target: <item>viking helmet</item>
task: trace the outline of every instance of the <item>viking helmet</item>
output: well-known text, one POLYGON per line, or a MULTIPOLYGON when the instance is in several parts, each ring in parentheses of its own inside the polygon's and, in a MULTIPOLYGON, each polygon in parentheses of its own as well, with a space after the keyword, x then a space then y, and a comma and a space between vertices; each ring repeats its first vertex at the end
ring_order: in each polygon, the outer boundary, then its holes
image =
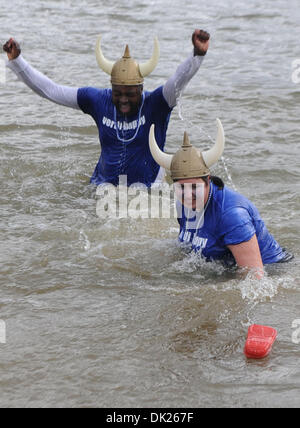
POLYGON ((202 152, 192 146, 189 140, 188 134, 185 132, 182 146, 174 155, 166 154, 160 150, 155 139, 154 125, 151 126, 149 138, 150 150, 155 161, 162 167, 171 172, 171 177, 174 181, 184 179, 205 177, 210 174, 209 168, 217 162, 223 154, 225 143, 225 139, 223 127, 221 121, 217 118, 217 125, 218 129, 217 138, 214 146, 209 150, 202 152))
POLYGON ((160 50, 158 40, 156 37, 154 40, 154 48, 152 56, 148 62, 139 64, 130 56, 129 48, 127 44, 125 50, 123 57, 114 63, 106 59, 102 53, 101 44, 101 36, 99 36, 96 43, 96 56, 99 67, 105 72, 111 76, 111 83, 114 85, 121 85, 130 86, 141 85, 144 81, 144 77, 148 76, 155 68, 158 62, 160 50))

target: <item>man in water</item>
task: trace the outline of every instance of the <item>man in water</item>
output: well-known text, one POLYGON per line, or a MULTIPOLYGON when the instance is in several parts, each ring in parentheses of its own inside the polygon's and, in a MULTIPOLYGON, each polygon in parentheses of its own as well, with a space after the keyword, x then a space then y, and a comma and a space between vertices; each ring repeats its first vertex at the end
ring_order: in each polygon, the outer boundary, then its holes
POLYGON ((269 232, 256 207, 242 195, 226 187, 220 178, 211 176, 210 169, 220 158, 224 150, 225 138, 221 122, 217 119, 218 129, 218 135, 215 145, 210 149, 202 153, 191 145, 187 134, 185 132, 184 141, 182 147, 175 155, 169 155, 161 151, 155 139, 153 124, 150 131, 150 150, 157 163, 171 172, 171 177, 175 183, 175 189, 178 201, 177 205, 178 221, 180 226, 179 241, 186 244, 208 261, 215 260, 220 260, 229 265, 235 264, 242 268, 253 270, 257 278, 262 278, 264 273, 263 266, 267 264, 290 261, 294 257, 283 249, 269 232))
POLYGON ((28 64, 22 56, 19 44, 12 38, 6 42, 3 48, 6 52, 9 60, 7 66, 26 84, 40 96, 58 104, 80 110, 92 116, 98 128, 101 148, 101 155, 90 182, 97 185, 108 183, 118 186, 120 175, 127 175, 127 186, 136 183, 142 183, 148 187, 162 180, 164 172, 151 156, 148 143, 150 125, 155 124, 156 139, 161 150, 164 150, 167 129, 171 113, 182 90, 198 70, 209 47, 210 34, 202 30, 195 30, 192 37, 193 49, 193 54, 179 66, 174 75, 162 86, 151 92, 143 91, 144 77, 151 73, 157 64, 159 55, 159 45, 156 39, 152 58, 144 64, 138 64, 132 59, 127 45, 123 57, 115 63, 108 61, 102 53, 99 36, 97 41, 96 52, 97 60, 101 69, 111 75, 112 89, 98 89, 89 87, 75 88, 58 85, 28 64))

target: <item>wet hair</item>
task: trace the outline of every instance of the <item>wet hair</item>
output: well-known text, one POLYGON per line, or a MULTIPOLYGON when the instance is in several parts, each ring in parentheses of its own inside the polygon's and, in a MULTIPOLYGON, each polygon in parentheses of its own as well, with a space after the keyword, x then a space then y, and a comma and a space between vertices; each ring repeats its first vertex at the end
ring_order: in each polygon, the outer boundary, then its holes
POLYGON ((217 186, 218 186, 218 190, 222 190, 224 187, 224 183, 222 179, 216 176, 208 176, 201 177, 207 186, 209 177, 211 181, 211 182, 217 186))

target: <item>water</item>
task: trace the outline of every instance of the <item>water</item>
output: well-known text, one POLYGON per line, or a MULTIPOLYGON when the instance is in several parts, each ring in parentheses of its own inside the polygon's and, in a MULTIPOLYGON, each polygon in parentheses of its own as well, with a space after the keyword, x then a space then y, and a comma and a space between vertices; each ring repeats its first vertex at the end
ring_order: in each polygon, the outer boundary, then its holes
POLYGON ((114 221, 97 218, 95 192, 88 184, 99 155, 97 131, 92 120, 80 112, 57 106, 37 97, 8 71, 5 84, 1 84, 0 154, 1 160, 1 275, 0 318, 6 323, 6 344, 0 343, 0 407, 261 407, 298 407, 300 375, 298 360, 300 352, 294 321, 300 318, 299 291, 299 122, 300 84, 292 81, 292 63, 300 57, 299 43, 300 15, 298 1, 212 1, 201 6, 194 0, 183 6, 179 0, 157 1, 132 0, 115 3, 104 1, 27 1, 13 0, 10 9, 1 1, 1 40, 3 44, 11 35, 21 42, 24 56, 31 64, 59 83, 74 86, 109 86, 109 77, 98 69, 93 51, 97 33, 103 33, 103 50, 111 60, 119 58, 127 41, 137 60, 146 61, 152 51, 152 38, 158 34, 161 46, 161 59, 156 70, 146 81, 146 89, 152 90, 163 83, 192 49, 190 38, 194 28, 206 28, 212 35, 210 51, 199 73, 187 87, 181 101, 182 121, 177 107, 173 113, 168 132, 167 151, 174 152, 187 128, 192 142, 205 150, 216 133, 215 117, 222 119, 227 139, 224 161, 214 171, 256 204, 271 231, 296 257, 292 264, 268 267, 266 279, 259 283, 250 277, 243 278, 214 264, 205 264, 193 256, 184 254, 176 245, 177 220, 125 219, 114 221), (278 331, 278 338, 270 356, 263 361, 247 361, 242 354, 248 326, 253 322, 274 326, 278 331))

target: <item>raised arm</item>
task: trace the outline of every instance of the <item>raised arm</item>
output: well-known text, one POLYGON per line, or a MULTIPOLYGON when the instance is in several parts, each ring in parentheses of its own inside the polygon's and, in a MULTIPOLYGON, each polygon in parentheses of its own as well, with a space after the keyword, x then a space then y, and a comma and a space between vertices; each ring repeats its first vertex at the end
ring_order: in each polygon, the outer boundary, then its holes
POLYGON ((192 41, 194 48, 193 54, 178 67, 175 73, 166 83, 163 88, 163 94, 168 104, 171 108, 177 104, 177 100, 184 89, 189 82, 197 72, 201 65, 209 47, 209 43, 210 35, 206 31, 200 30, 195 30, 192 36, 192 41))
POLYGON ((80 109, 77 102, 77 96, 78 88, 74 88, 55 84, 51 79, 50 79, 29 65, 22 56, 20 46, 12 37, 3 47, 4 50, 7 54, 8 58, 7 67, 11 69, 18 77, 21 80, 36 93, 40 96, 58 104, 76 109, 80 109))

